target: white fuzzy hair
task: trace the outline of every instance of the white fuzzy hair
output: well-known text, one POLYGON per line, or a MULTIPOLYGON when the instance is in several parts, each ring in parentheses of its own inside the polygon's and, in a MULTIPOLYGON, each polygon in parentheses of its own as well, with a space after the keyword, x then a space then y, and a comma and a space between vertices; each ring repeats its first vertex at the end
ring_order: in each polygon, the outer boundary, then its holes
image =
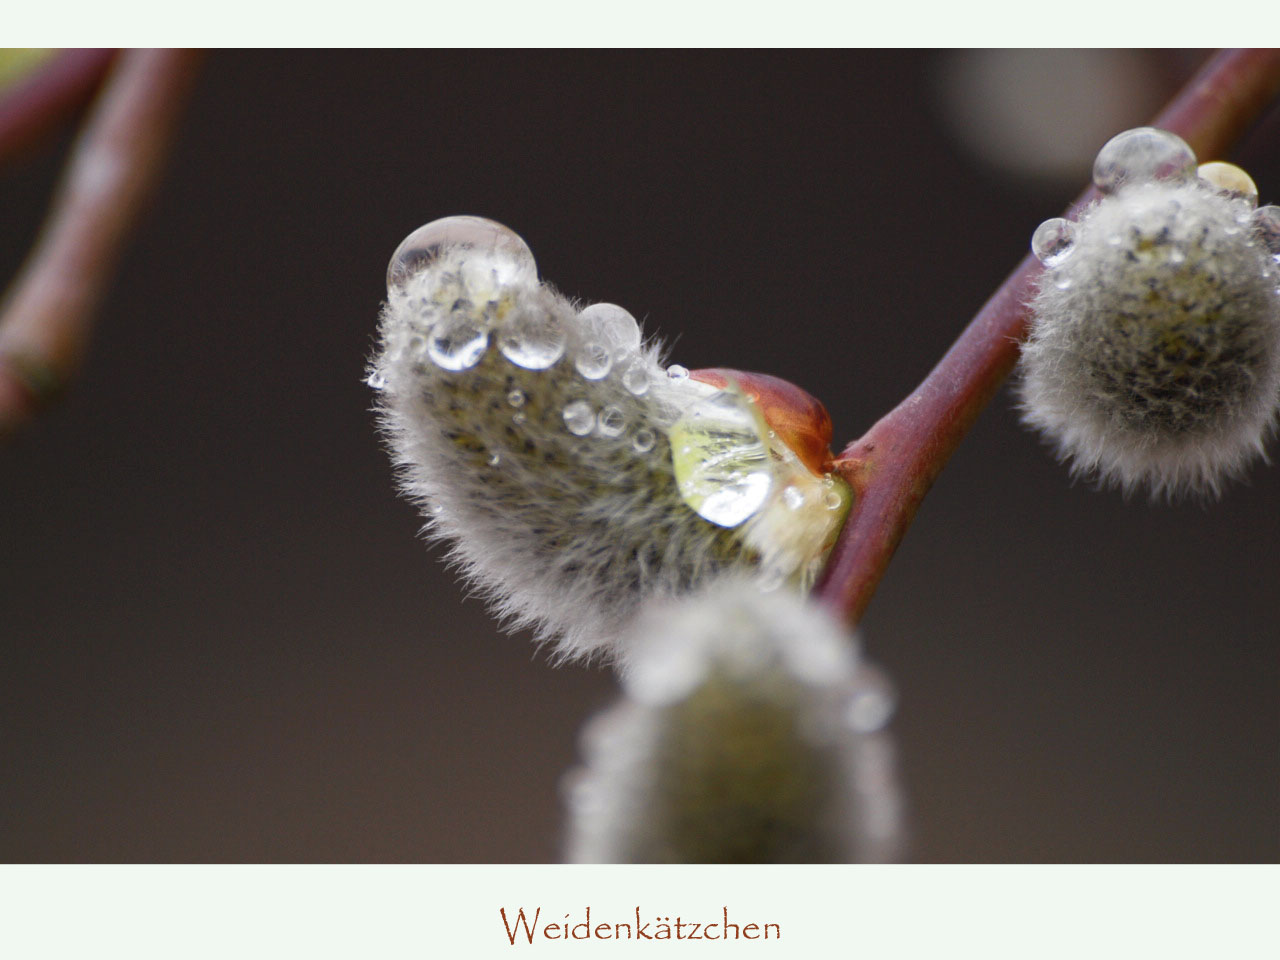
POLYGON ((1045 434, 1076 473, 1128 491, 1146 484, 1154 498, 1192 493, 1218 495, 1224 480, 1239 475, 1255 458, 1264 458, 1264 443, 1274 428, 1280 396, 1280 275, 1268 250, 1249 222, 1250 206, 1195 180, 1186 183, 1146 182, 1126 186, 1087 209, 1076 224, 1073 251, 1041 276, 1028 338, 1022 348, 1020 393, 1024 419, 1045 434))
POLYGON ((621 702, 591 720, 583 736, 584 765, 567 778, 565 792, 569 808, 568 859, 575 862, 876 862, 894 859, 901 849, 901 803, 892 744, 884 730, 894 699, 881 673, 861 660, 857 643, 828 613, 789 589, 763 592, 753 583, 730 577, 679 600, 647 604, 630 631, 621 702))
POLYGON ((555 658, 612 658, 617 638, 641 597, 680 594, 719 571, 754 567, 757 555, 743 543, 742 531, 715 526, 687 507, 676 488, 666 430, 686 408, 713 390, 702 383, 669 377, 659 362, 660 348, 652 342, 638 349, 609 343, 610 333, 535 278, 504 270, 482 251, 458 247, 391 291, 381 319, 380 348, 372 364, 371 382, 381 388, 378 409, 404 492, 424 510, 427 537, 448 542, 450 557, 511 628, 532 627, 539 642, 552 642, 555 658), (510 361, 497 347, 503 335, 533 316, 565 339, 564 355, 547 369, 528 369, 510 361), (447 370, 433 361, 427 347, 434 323, 461 316, 488 336, 482 357, 465 369, 447 370), (589 403, 592 416, 606 409, 621 417, 620 432, 597 422, 587 435, 577 436, 566 424, 565 407, 580 400, 589 403), (583 349, 601 342, 614 347, 613 367, 606 377, 588 381, 574 367, 583 349), (638 396, 623 384, 622 372, 633 363, 647 374, 648 389, 638 396))

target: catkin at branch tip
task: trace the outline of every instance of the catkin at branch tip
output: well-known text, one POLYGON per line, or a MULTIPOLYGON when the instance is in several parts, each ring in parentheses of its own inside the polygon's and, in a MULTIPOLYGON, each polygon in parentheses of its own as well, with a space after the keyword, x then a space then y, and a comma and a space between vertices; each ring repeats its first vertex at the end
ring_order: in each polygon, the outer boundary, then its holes
POLYGON ((531 627, 557 658, 616 659, 618 638, 641 598, 680 595, 719 573, 755 571, 776 581, 811 568, 830 540, 833 511, 821 501, 832 492, 777 446, 747 397, 694 380, 680 367, 663 368, 657 343, 643 343, 637 323, 623 308, 598 303, 582 310, 538 280, 531 256, 515 234, 480 218, 454 218, 421 228, 429 234, 462 220, 462 242, 424 244, 416 231, 393 259, 377 354, 368 380, 378 391, 378 412, 406 494, 424 510, 427 536, 448 543, 450 557, 511 627, 531 627), (672 437, 677 435, 686 478, 680 483, 673 461, 672 437))
POLYGON ((1035 297, 1029 335, 1022 349, 1020 392, 1024 420, 1044 433, 1076 473, 1129 491, 1145 485, 1155 497, 1195 493, 1218 495, 1224 480, 1241 474, 1251 461, 1264 457, 1264 443, 1274 429, 1280 397, 1280 276, 1266 228, 1276 208, 1254 210, 1248 177, 1224 164, 1205 165, 1198 176, 1184 168, 1195 160, 1183 143, 1170 149, 1162 131, 1130 131, 1157 159, 1173 148, 1182 165, 1164 177, 1124 177, 1123 155, 1109 145, 1099 157, 1100 183, 1114 191, 1083 211, 1076 223, 1057 219, 1041 225, 1033 244, 1046 266, 1035 297))

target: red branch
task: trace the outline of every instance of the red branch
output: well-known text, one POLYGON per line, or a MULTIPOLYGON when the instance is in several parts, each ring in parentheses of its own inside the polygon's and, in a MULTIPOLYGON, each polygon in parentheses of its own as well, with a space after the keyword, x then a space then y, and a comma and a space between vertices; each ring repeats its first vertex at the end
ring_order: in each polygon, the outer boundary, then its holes
POLYGON ((87 49, 73 49, 60 52, 19 81, 0 99, 0 166, 7 164, 15 156, 37 143, 60 126, 89 101, 101 84, 115 55, 113 50, 87 49))
MULTIPOLYGON (((955 343, 915 391, 835 459, 833 466, 853 487, 856 501, 814 594, 853 624, 861 617, 921 501, 969 428, 1011 371, 1018 357, 1018 344, 1026 332, 1029 303, 1041 265, 1029 254, 981 309, 955 343)), ((1221 156, 1280 91, 1280 50, 1225 51, 1212 58, 1151 124, 1181 135, 1203 160, 1221 156)), ((1092 187, 1073 204, 1073 210, 1097 197, 1092 187)))
POLYGON ((156 182, 200 58, 191 51, 141 50, 121 54, 78 142, 37 243, 0 310, 0 435, 27 418, 75 373, 86 348, 95 310, 105 292, 125 242, 156 182))

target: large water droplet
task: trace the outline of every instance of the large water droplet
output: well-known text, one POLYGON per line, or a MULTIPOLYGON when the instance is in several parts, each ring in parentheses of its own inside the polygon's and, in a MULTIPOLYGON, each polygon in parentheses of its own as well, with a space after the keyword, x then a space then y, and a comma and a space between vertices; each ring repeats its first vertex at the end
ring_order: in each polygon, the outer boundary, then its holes
POLYGON ((365 382, 370 387, 375 390, 380 391, 384 390, 386 386, 386 378, 381 372, 375 371, 368 376, 365 382))
POLYGON ((1272 205, 1267 205, 1257 209, 1253 214, 1252 223, 1255 232, 1276 260, 1280 262, 1280 206, 1272 205))
POLYGON ((446 250, 462 247, 493 259, 499 282, 510 283, 517 279, 529 282, 538 278, 538 268, 528 244, 514 231, 493 220, 487 220, 481 216, 445 216, 415 230, 398 245, 387 268, 387 290, 394 289, 438 260, 446 250))
POLYGON ((498 346, 503 355, 513 363, 526 369, 539 370, 548 368, 557 362, 564 353, 566 341, 565 334, 558 318, 549 312, 536 309, 520 310, 508 323, 499 335, 498 346))
POLYGON ((619 436, 624 430, 626 423, 625 415, 621 409, 616 406, 611 405, 603 408, 599 413, 596 430, 602 437, 613 438, 619 436))
POLYGON ((632 394, 638 396, 642 395, 648 391, 650 384, 650 372, 643 358, 637 358, 624 371, 621 378, 624 387, 632 394))
POLYGON ((459 310, 437 324, 430 334, 427 344, 427 355, 437 366, 450 371, 461 371, 475 366, 483 356, 489 344, 488 333, 469 313, 459 310))
POLYGON ((1198 178, 1217 192, 1244 201, 1251 206, 1256 206, 1258 197, 1257 188, 1252 179, 1245 171, 1236 165, 1220 161, 1216 161, 1200 165, 1197 169, 1198 178))
POLYGON ((612 347, 617 355, 638 351, 641 343, 641 333, 636 319, 625 309, 617 305, 609 303, 597 303, 584 308, 579 317, 592 328, 598 332, 602 339, 612 347))
POLYGON ((697 403, 672 426, 670 436, 673 453, 673 466, 679 492, 686 503, 703 518, 723 527, 738 526, 759 511, 766 501, 774 483, 771 457, 765 438, 766 429, 748 398, 734 390, 721 390, 697 403))
POLYGON ((398 246, 388 266, 387 283, 389 292, 438 260, 445 251, 452 248, 466 248, 493 259, 499 282, 532 281, 536 279, 536 264, 529 248, 518 235, 500 223, 476 216, 454 216, 435 220, 413 231, 398 246))
POLYGON ((594 429, 596 418, 592 406, 586 400, 578 400, 569 403, 564 407, 562 412, 564 421, 568 430, 576 436, 586 436, 594 429))
POLYGON ((1072 221, 1062 218, 1052 218, 1040 224, 1033 235, 1031 245, 1034 255, 1047 267, 1055 267, 1066 259, 1074 248, 1076 226, 1072 221))
POLYGON ((606 376, 612 367, 612 356, 610 350, 602 343, 589 343, 581 349, 575 359, 575 365, 578 372, 587 380, 599 380, 606 376))
POLYGON ((1191 178, 1195 174, 1196 159, 1193 151, 1181 138, 1169 132, 1149 127, 1141 127, 1118 134, 1106 143, 1096 157, 1093 170, 1093 181, 1102 192, 1113 192, 1125 183, 1159 180, 1181 181, 1191 178))
POLYGON ((636 431, 633 437, 632 444, 634 450, 638 453, 644 453, 648 452, 654 448, 656 441, 656 433, 651 428, 643 427, 636 431))
POLYGON ((687 368, 678 364, 673 364, 668 367, 666 372, 668 377, 672 380, 677 381, 683 380, 688 378, 689 372, 687 368))

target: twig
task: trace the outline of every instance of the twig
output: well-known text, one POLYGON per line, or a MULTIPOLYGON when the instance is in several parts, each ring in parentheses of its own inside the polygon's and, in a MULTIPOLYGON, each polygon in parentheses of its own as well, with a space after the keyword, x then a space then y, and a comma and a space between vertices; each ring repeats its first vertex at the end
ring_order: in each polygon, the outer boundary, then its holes
POLYGON ((120 57, 76 147, 40 237, 0 311, 0 436, 29 417, 76 373, 86 348, 95 310, 107 288, 124 242, 155 184, 200 57, 191 51, 141 51, 131 51, 120 57))
MULTIPOLYGON (((969 428, 1011 371, 1018 357, 1018 343, 1026 334, 1027 308, 1041 266, 1028 254, 982 308, 947 353, 914 392, 837 457, 833 465, 855 490, 855 503, 814 594, 853 624, 860 618, 924 496, 969 428)), ((1280 50, 1223 51, 1211 59, 1151 124, 1181 135, 1203 160, 1221 156, 1280 91, 1280 50)), ((1098 196, 1091 187, 1072 205, 1075 210, 1098 196)))
POLYGON ((19 82, 0 99, 0 168, 55 130, 90 100, 101 84, 116 54, 113 50, 87 49, 73 49, 60 52, 19 82))

